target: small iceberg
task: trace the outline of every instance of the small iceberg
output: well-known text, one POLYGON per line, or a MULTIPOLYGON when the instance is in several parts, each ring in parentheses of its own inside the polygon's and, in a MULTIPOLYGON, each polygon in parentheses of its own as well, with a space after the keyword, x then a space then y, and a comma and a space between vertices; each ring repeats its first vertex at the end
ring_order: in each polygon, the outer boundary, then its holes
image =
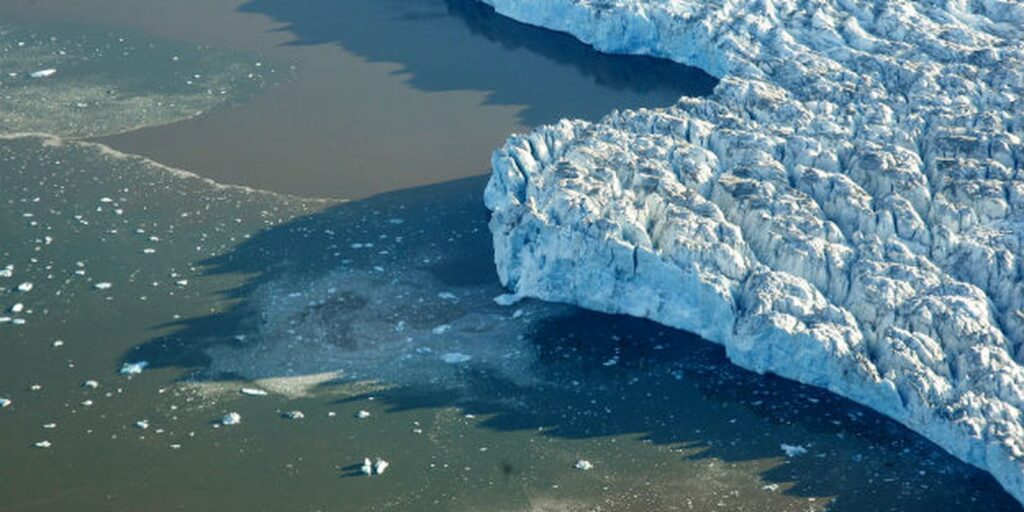
POLYGON ((583 459, 579 459, 573 467, 578 470, 587 471, 593 469, 593 465, 590 461, 583 459))
POLYGON ((30 78, 44 78, 52 76, 57 73, 57 69, 53 68, 47 68, 30 73, 30 78))
POLYGON ((441 359, 442 361, 449 364, 459 364, 467 362, 471 360, 472 356, 465 354, 457 352, 450 353, 442 354, 441 359))
POLYGON ((799 456, 806 454, 808 450, 804 447, 800 445, 791 445, 783 443, 780 447, 787 457, 791 458, 799 456))
POLYGON ((11 399, 5 398, 0 398, 0 408, 5 408, 9 406, 13 403, 11 399))
POLYGON ((221 419, 221 424, 227 426, 237 425, 241 423, 241 415, 236 412, 231 412, 224 415, 221 419))
POLYGON ((130 375, 141 374, 149 365, 148 361, 139 361, 137 362, 124 363, 120 369, 119 373, 123 375, 130 375))
POLYGON ((264 390, 257 388, 247 388, 243 387, 240 391, 241 394, 249 396, 267 396, 268 392, 264 390))

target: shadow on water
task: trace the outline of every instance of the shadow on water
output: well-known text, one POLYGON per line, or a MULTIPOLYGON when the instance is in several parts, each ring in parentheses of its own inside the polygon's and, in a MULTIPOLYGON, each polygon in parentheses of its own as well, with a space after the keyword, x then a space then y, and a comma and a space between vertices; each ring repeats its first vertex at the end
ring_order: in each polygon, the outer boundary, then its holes
MULTIPOLYGON (((780 443, 804 444, 810 453, 772 465, 760 475, 764 481, 793 485, 784 492, 794 496, 833 496, 832 510, 904 510, 953 509, 1018 510, 1018 505, 986 474, 963 464, 894 422, 826 392, 771 376, 756 375, 729 364, 721 347, 645 320, 567 309, 530 323, 525 340, 535 355, 530 370, 534 378, 527 383, 475 364, 458 365, 456 387, 444 382, 405 383, 373 394, 376 403, 394 411, 456 407, 481 418, 477 426, 497 432, 534 431, 563 440, 623 436, 680 449, 685 459, 735 462, 780 458, 780 443)), ((126 359, 146 359, 154 366, 188 369, 192 380, 241 378, 209 372, 209 350, 235 343, 234 334, 257 332, 266 314, 252 298, 262 287, 276 283, 301 283, 330 274, 340 266, 357 269, 421 264, 444 289, 477 289, 490 298, 502 291, 494 274, 487 214, 478 200, 485 180, 481 177, 379 195, 362 201, 338 205, 256 234, 229 253, 200 263, 206 274, 241 274, 251 276, 245 284, 226 293, 238 302, 225 313, 181 321, 173 334, 147 342, 126 355, 126 359), (351 245, 379 238, 391 228, 401 235, 403 243, 388 247, 387 253, 351 250, 351 245)), ((342 401, 359 401, 369 397, 357 396, 342 401)), ((355 315, 364 304, 355 301, 355 315)), ((339 380, 322 386, 343 385, 339 380)), ((339 349, 359 351, 359 346, 339 349)))
POLYGON ((563 117, 596 119, 617 108, 633 108, 672 104, 682 96, 708 96, 718 80, 699 69, 656 58, 603 54, 565 34, 526 25, 496 14, 492 8, 476 0, 252 0, 240 7, 243 12, 263 14, 284 25, 280 30, 294 34, 292 45, 335 44, 371 62, 400 64, 397 74, 408 75, 409 86, 429 92, 472 90, 487 92, 486 104, 526 106, 521 115, 521 123, 530 126, 551 122, 563 117), (575 82, 553 83, 551 78, 537 80, 551 70, 545 60, 571 69, 608 94, 589 93, 581 98, 575 82), (505 51, 495 51, 495 44, 505 51))

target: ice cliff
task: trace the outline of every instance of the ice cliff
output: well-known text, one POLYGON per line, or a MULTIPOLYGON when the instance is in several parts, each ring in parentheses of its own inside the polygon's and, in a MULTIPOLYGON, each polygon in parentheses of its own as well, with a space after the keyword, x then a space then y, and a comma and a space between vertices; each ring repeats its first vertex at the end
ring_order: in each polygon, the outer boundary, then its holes
POLYGON ((1024 143, 1024 5, 1016 0, 485 0, 502 15, 571 34, 603 51, 654 55, 701 67, 722 79, 712 97, 683 99, 670 108, 614 112, 598 123, 564 121, 509 140, 493 157, 493 175, 486 192, 499 276, 513 294, 650 318, 723 344, 735 364, 826 388, 889 415, 965 460, 991 472, 1019 500, 1024 501, 1024 284, 1024 143))

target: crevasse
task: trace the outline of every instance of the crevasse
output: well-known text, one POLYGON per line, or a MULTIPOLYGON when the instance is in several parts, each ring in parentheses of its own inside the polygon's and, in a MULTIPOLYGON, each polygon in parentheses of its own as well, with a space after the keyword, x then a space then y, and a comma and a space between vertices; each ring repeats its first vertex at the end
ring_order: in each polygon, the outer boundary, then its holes
POLYGON ((722 79, 712 97, 682 100, 670 108, 615 112, 599 122, 564 121, 512 139, 492 157, 493 174, 485 194, 499 277, 515 296, 566 302, 601 311, 646 317, 722 344, 735 364, 829 389, 894 418, 968 462, 990 471, 1012 495, 1024 503, 1024 353, 1024 268, 1021 264, 1024 210, 1024 4, 1014 0, 483 0, 518 21, 567 32, 603 51, 660 56, 703 68, 722 79))

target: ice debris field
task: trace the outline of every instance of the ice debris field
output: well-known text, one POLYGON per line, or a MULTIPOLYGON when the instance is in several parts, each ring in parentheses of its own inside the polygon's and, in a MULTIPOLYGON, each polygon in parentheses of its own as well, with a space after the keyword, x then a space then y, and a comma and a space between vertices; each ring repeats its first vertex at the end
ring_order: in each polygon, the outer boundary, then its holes
POLYGON ((711 97, 682 99, 669 108, 614 112, 599 122, 563 121, 511 139, 493 156, 493 175, 486 191, 498 271, 511 296, 566 302, 597 310, 646 317, 722 344, 735 364, 822 387, 869 406, 901 422, 966 461, 991 472, 1016 499, 1024 501, 1024 369, 1021 364, 1024 323, 1021 250, 1024 227, 1024 4, 1012 1, 717 0, 485 0, 500 13, 523 22, 569 33, 605 52, 654 55, 702 68, 722 79, 711 97))

